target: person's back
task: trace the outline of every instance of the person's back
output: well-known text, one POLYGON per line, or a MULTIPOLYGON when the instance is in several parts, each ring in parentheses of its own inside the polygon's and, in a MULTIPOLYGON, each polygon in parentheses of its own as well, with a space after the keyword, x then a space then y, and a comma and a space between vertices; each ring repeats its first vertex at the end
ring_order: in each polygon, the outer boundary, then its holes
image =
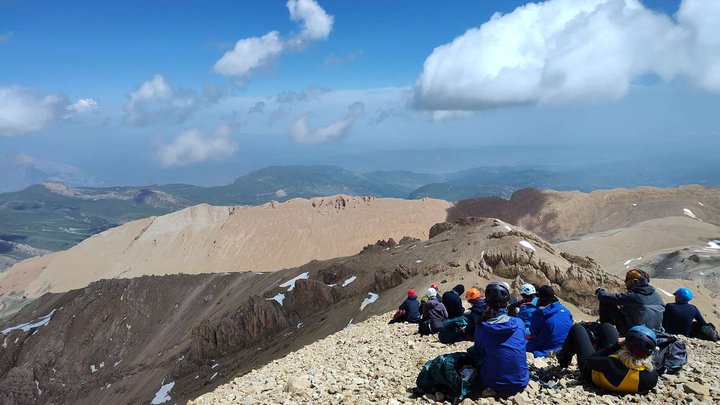
POLYGON ((692 327, 693 321, 698 320, 701 326, 705 324, 704 320, 698 309, 694 305, 687 303, 668 303, 665 307, 663 322, 663 327, 665 331, 672 334, 690 336, 690 332, 692 327))
POLYGON ((464 293, 464 287, 461 283, 449 291, 443 294, 441 302, 445 307, 447 311, 448 318, 453 318, 458 317, 463 315, 464 311, 461 295, 464 293))
POLYGON ((429 298, 425 305, 422 320, 444 319, 448 319, 448 314, 446 308, 443 303, 438 300, 437 297, 429 297, 429 298))
POLYGON ((466 318, 467 324, 465 332, 468 340, 472 340, 474 337, 475 328, 482 318, 486 310, 488 309, 486 301, 482 298, 479 289, 473 288, 467 292, 466 297, 471 306, 468 312, 463 315, 466 318))
POLYGON ((523 321, 527 328, 529 328, 531 319, 533 315, 538 309, 533 300, 521 303, 516 316, 516 317, 523 321))
POLYGON ((533 315, 529 329, 531 337, 527 343, 527 351, 532 352, 535 357, 543 357, 547 356, 549 352, 559 349, 565 340, 570 329, 574 323, 571 312, 559 302, 557 301, 537 310, 533 315))
POLYGON ((481 321, 475 328, 474 345, 468 350, 477 360, 479 364, 478 370, 483 386, 502 394, 514 394, 523 390, 529 382, 529 372, 525 355, 526 344, 523 321, 508 315, 507 306, 509 299, 509 289, 506 284, 494 282, 488 285, 485 292, 488 309, 481 321))
POLYGON ((421 317, 420 308, 420 303, 418 300, 416 295, 409 295, 405 301, 401 305, 399 309, 405 311, 405 322, 416 323, 420 322, 421 317))

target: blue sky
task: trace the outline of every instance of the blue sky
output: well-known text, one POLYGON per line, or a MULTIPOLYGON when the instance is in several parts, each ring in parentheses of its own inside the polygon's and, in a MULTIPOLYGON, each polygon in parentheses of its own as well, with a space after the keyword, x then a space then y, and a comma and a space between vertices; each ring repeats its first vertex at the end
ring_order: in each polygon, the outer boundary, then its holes
MULTIPOLYGON (((713 0, 654 1, 614 0, 553 0, 528 5, 523 1, 378 2, 305 0, 277 1, 0 1, 0 155, 22 153, 36 158, 75 165, 105 184, 184 181, 217 184, 267 164, 342 162, 346 159, 392 149, 481 148, 488 145, 529 146, 525 164, 547 164, 532 153, 531 146, 552 144, 562 148, 596 148, 614 152, 624 145, 644 145, 648 154, 676 149, 678 144, 719 146, 719 123, 715 113, 720 105, 720 43, 713 40, 720 11, 713 0)), ((407 169, 433 171, 447 168, 414 166, 407 169)), ((495 156, 492 164, 517 164, 495 156)))

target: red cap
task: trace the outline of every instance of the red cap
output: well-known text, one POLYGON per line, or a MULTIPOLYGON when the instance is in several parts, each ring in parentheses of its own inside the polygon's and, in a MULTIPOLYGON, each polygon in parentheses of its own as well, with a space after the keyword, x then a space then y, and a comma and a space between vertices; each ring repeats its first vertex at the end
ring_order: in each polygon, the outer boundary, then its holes
POLYGON ((431 288, 433 288, 437 290, 439 290, 439 288, 437 284, 433 284, 432 283, 431 288))
POLYGON ((416 296, 416 293, 414 289, 410 289, 408 292, 408 297, 415 296, 416 296))

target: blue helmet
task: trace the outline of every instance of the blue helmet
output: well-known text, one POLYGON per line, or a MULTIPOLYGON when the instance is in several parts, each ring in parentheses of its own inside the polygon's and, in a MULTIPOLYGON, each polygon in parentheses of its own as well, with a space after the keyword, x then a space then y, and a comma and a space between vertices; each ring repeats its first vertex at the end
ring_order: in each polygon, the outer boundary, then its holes
POLYGON ((683 287, 684 288, 679 288, 675 293, 678 302, 685 303, 690 302, 693 298, 693 294, 691 290, 683 287))
POLYGON ((629 329, 626 334, 626 341, 625 345, 635 357, 646 357, 653 353, 657 344, 657 338, 655 332, 643 325, 635 326, 629 329))

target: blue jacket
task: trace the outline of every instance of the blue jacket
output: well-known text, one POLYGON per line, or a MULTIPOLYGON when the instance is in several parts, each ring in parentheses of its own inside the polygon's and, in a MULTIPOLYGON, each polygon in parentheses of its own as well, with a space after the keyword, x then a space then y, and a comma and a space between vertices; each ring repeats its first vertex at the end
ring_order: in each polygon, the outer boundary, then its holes
POLYGON ((420 303, 416 296, 411 296, 406 299, 401 305, 399 309, 406 311, 405 320, 408 322, 414 323, 418 323, 421 319, 420 308, 420 303))
POLYGON ((469 351, 482 363, 479 368, 479 373, 483 386, 491 388, 500 393, 512 394, 522 391, 527 385, 529 381, 529 373, 526 358, 526 342, 523 323, 519 319, 509 316, 505 311, 497 316, 476 326, 474 340, 475 344, 469 351))
POLYGON ((516 316, 524 322, 526 328, 529 328, 532 315, 539 309, 536 305, 537 299, 533 299, 532 302, 524 303, 520 306, 518 312, 516 316))
POLYGON ((458 293, 453 290, 443 293, 441 301, 444 304, 448 314, 448 318, 453 318, 458 317, 463 315, 464 309, 462 303, 462 299, 458 293))
POLYGON ((545 307, 539 309, 533 314, 530 324, 530 334, 535 337, 531 339, 527 342, 527 351, 532 352, 535 357, 546 357, 550 351, 557 350, 561 348, 570 330, 574 323, 571 312, 559 302, 555 302, 545 307))

